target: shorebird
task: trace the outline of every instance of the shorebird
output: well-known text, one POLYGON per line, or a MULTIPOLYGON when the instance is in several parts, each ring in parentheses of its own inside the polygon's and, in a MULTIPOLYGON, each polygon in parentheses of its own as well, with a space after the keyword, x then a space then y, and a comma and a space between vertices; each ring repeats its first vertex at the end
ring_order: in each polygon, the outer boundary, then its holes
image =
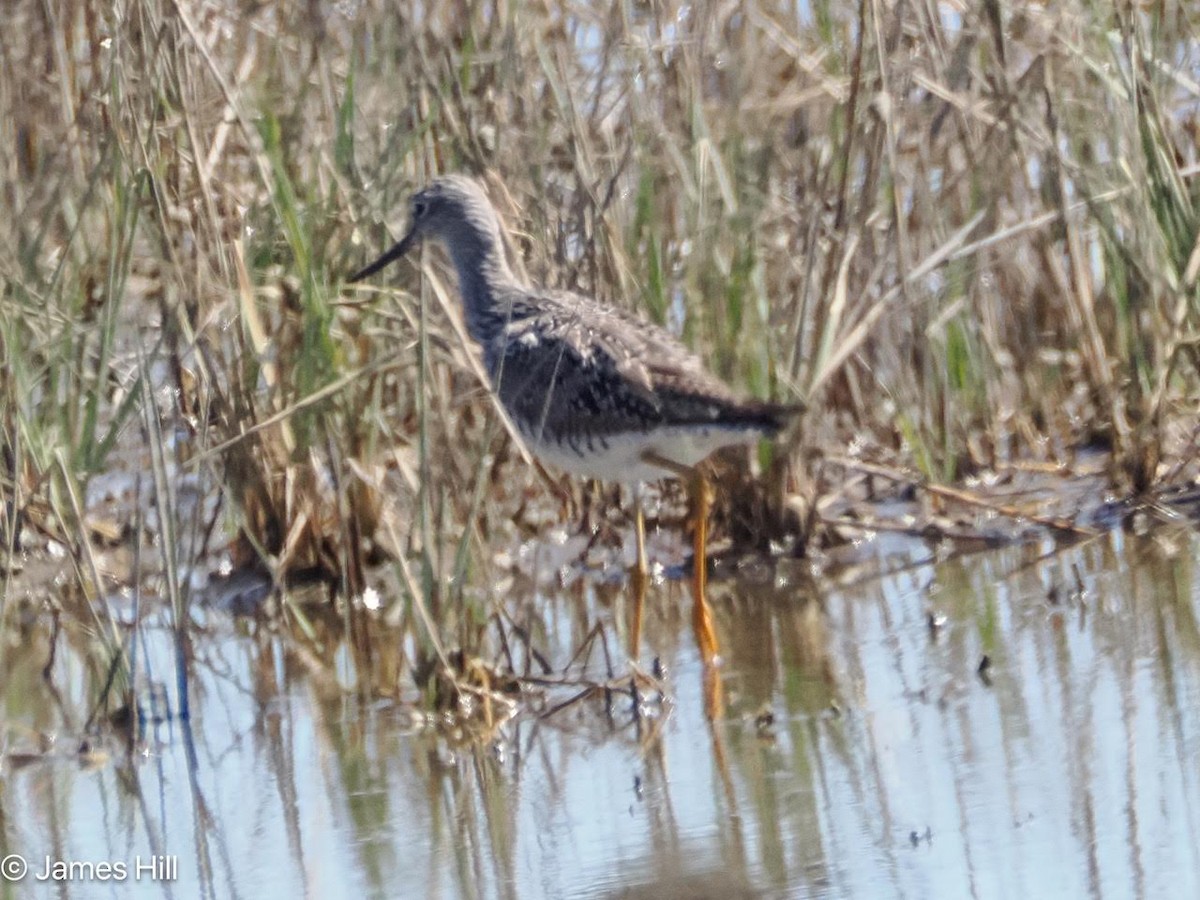
MULTIPOLYGON (((482 350, 484 365, 502 407, 533 456, 572 474, 634 486, 638 590, 643 593, 647 575, 643 513, 638 491, 640 483, 668 478, 687 479, 693 507, 695 628, 702 655, 710 661, 718 649, 705 594, 707 526, 711 489, 696 465, 719 448, 774 437, 801 407, 742 398, 706 369, 699 357, 666 330, 643 319, 576 293, 525 286, 515 277, 506 259, 501 219, 478 181, 460 174, 439 177, 411 197, 411 225, 403 238, 374 262, 349 277, 350 282, 362 281, 401 257, 425 237, 442 242, 456 270, 467 330, 482 350)), ((634 631, 634 657, 640 623, 640 601, 634 631)))

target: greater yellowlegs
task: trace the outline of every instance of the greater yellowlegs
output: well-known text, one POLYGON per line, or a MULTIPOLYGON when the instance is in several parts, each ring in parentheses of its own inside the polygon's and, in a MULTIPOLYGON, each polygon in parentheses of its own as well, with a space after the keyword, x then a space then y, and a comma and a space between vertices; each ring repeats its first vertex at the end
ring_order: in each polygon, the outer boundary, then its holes
MULTIPOLYGON (((502 406, 533 455, 573 474, 634 485, 664 478, 688 479, 695 516, 693 578, 696 597, 695 624, 703 655, 711 659, 717 648, 704 595, 706 563, 706 528, 710 489, 695 466, 719 448, 777 435, 799 407, 742 399, 705 368, 699 358, 665 329, 576 293, 528 287, 515 278, 506 259, 499 216, 478 181, 459 174, 436 179, 411 197, 411 225, 405 237, 378 259, 350 277, 351 283, 367 278, 400 257, 425 236, 443 242, 456 269, 468 332, 482 349, 485 367, 502 406)), ((646 571, 642 509, 638 501, 636 514, 639 589, 644 588, 646 571)))

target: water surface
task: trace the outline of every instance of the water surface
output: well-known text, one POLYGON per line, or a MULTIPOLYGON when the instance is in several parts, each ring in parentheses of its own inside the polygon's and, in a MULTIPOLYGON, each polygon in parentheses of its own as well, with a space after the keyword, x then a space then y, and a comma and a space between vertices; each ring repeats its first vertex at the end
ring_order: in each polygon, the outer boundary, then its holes
MULTIPOLYGON (((712 596, 724 649, 724 714, 712 724, 705 717, 701 670, 687 627, 687 597, 678 583, 651 590, 643 663, 658 655, 672 691, 666 702, 646 695, 636 717, 629 697, 582 701, 548 718, 517 717, 487 741, 461 744, 420 724, 406 704, 349 691, 271 629, 208 611, 192 636, 189 720, 171 714, 149 729, 144 750, 105 745, 83 755, 75 745, 99 675, 61 634, 50 683, 43 676, 50 645, 44 621, 30 621, 20 646, 9 646, 4 698, 6 755, 0 787, 0 849, 26 857, 32 869, 11 896, 50 897, 712 897, 1092 897, 1200 895, 1200 640, 1195 535, 1180 527, 1140 536, 1120 531, 1066 548, 1045 542, 941 560, 932 546, 867 540, 835 574, 812 582, 797 569, 752 583, 717 582, 712 596), (156 854, 177 859, 177 879, 38 881, 46 860, 137 863, 156 854)), ((578 609, 609 623, 621 608, 613 590, 580 583, 563 595, 542 597, 548 646, 556 653, 576 640, 578 609)), ((157 679, 164 711, 176 710, 175 648, 167 627, 147 631, 141 660, 157 679)))

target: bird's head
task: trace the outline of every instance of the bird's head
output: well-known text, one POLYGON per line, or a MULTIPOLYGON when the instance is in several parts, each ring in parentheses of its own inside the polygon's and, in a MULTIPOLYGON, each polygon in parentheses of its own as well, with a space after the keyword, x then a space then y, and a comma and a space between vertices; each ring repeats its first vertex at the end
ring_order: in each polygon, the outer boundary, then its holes
POLYGON ((448 175, 437 179, 414 194, 410 201, 410 226, 405 236, 378 259, 349 278, 349 282, 357 282, 370 276, 404 255, 416 244, 427 237, 437 238, 452 246, 473 236, 499 237, 499 224, 491 204, 479 183, 469 177, 461 175, 448 175))

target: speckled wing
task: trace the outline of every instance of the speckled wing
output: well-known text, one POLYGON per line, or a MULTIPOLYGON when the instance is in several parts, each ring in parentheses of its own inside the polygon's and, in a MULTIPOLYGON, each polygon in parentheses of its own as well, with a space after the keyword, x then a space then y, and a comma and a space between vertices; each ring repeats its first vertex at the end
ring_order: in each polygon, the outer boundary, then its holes
POLYGON ((548 294, 538 299, 535 313, 512 319, 484 352, 499 396, 521 430, 554 440, 568 433, 597 436, 647 430, 666 425, 705 425, 748 426, 772 435, 780 429, 790 410, 772 404, 740 400, 725 384, 705 370, 698 358, 663 329, 571 294, 548 294))

